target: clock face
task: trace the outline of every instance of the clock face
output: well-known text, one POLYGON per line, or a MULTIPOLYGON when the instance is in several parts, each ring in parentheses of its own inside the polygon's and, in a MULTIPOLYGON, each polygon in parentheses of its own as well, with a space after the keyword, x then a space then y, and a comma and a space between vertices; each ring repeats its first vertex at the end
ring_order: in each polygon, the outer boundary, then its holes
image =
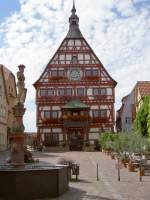
POLYGON ((70 79, 73 80, 79 80, 80 78, 80 70, 78 69, 71 69, 70 72, 70 79))

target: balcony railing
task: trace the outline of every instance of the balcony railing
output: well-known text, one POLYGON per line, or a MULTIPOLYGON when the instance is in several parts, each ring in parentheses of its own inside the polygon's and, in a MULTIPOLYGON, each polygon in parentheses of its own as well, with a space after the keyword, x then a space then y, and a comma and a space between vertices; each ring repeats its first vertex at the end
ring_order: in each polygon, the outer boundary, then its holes
POLYGON ((84 127, 88 126, 89 123, 86 121, 74 121, 68 120, 70 121, 64 121, 64 127, 68 128, 71 127, 69 128, 74 127, 72 128, 79 127, 84 127))

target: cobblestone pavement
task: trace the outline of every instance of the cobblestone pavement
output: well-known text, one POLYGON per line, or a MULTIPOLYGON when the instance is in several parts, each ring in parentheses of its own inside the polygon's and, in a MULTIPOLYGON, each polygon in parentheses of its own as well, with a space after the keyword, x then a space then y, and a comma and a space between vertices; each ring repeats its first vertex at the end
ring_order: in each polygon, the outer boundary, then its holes
MULTIPOLYGON (((150 176, 144 176, 142 182, 139 182, 139 177, 138 172, 128 172, 127 169, 122 167, 121 172, 121 179, 120 183, 117 179, 116 161, 111 159, 103 153, 99 152, 65 152, 63 153, 47 153, 35 154, 43 163, 57 163, 59 159, 65 157, 74 160, 80 164, 80 174, 78 182, 71 182, 69 191, 60 197, 55 199, 62 200, 119 200, 150 200, 150 176), (99 181, 96 180, 96 168, 98 162, 99 168, 99 181)), ((49 199, 44 199, 47 200, 49 199)))
MULTIPOLYGON (((79 181, 70 182, 70 190, 60 197, 54 200, 150 200, 150 176, 144 176, 142 182, 139 182, 139 177, 137 172, 128 172, 126 168, 121 168, 121 180, 119 183, 117 180, 117 176, 116 161, 111 159, 103 153, 99 152, 62 152, 52 153, 46 152, 38 153, 34 153, 34 157, 39 158, 41 163, 58 163, 60 158, 64 158, 71 159, 80 164, 80 172, 79 181), (99 168, 99 181, 96 180, 96 168, 98 162, 99 168)), ((2 153, 0 151, 0 163, 2 163, 4 159, 8 156, 8 152, 2 153)), ((42 200, 51 200, 49 199, 39 199, 42 200)))

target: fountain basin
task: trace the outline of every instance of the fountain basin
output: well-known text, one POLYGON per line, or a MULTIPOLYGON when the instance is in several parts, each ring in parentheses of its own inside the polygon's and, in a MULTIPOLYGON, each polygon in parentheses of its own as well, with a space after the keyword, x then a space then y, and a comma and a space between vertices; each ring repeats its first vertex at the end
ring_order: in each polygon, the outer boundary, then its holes
POLYGON ((8 166, 1 166, 0 169, 0 199, 5 200, 31 200, 43 198, 52 198, 60 196, 62 194, 67 191, 69 187, 68 172, 68 167, 66 166, 61 165, 53 166, 48 165, 44 166, 38 165, 28 165, 24 167, 19 167, 17 168, 12 166, 6 165, 8 166))

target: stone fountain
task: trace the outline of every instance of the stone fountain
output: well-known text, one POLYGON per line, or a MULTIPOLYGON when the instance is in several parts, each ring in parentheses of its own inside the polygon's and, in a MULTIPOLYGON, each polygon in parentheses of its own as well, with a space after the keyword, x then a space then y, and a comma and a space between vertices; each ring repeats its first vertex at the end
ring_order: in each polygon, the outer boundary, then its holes
POLYGON ((69 183, 68 176, 68 167, 61 165, 52 166, 52 165, 28 164, 24 164, 24 132, 23 117, 25 113, 25 109, 24 105, 26 97, 27 91, 25 87, 25 78, 24 73, 25 65, 18 65, 19 70, 17 73, 17 80, 18 78, 17 87, 18 91, 17 96, 17 100, 16 104, 13 109, 15 119, 14 124, 12 131, 10 135, 11 147, 11 155, 10 164, 5 164, 7 165, 0 166, 0 199, 5 200, 29 200, 43 198, 48 198, 55 197, 59 196, 68 190, 69 186, 68 181, 69 183))

